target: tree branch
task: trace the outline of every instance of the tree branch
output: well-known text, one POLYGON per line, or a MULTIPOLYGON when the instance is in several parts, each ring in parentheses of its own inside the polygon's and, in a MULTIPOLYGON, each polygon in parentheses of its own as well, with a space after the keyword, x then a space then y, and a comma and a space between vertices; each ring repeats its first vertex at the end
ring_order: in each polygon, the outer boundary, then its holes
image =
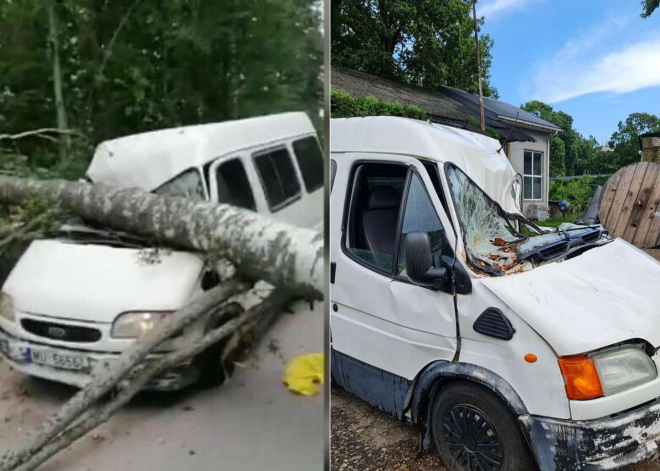
POLYGON ((50 133, 57 134, 61 134, 82 136, 76 131, 68 129, 50 128, 39 128, 41 129, 30 130, 15 134, 0 134, 0 140, 16 140, 24 138, 33 136, 50 139, 55 139, 51 137, 46 135, 50 133))
POLYGON ((144 387, 150 379, 173 367, 197 355, 237 331, 242 327, 257 331, 254 333, 264 332, 265 328, 280 311, 286 302, 291 299, 291 294, 283 291, 275 291, 258 305, 218 328, 207 333, 203 339, 184 348, 138 368, 120 388, 119 393, 105 404, 88 410, 75 425, 63 432, 20 466, 15 471, 32 471, 47 460, 79 439, 89 432, 105 422, 120 408, 124 405, 144 387))
POLYGON ((217 309, 218 305, 232 296, 249 288, 245 283, 235 280, 228 280, 218 287, 203 294, 191 303, 165 319, 157 328, 151 331, 120 355, 118 359, 101 372, 97 370, 91 383, 77 393, 56 413, 43 422, 32 437, 28 438, 19 450, 6 453, 0 461, 0 469, 8 471, 25 462, 76 420, 97 401, 108 393, 123 379, 127 376, 136 365, 143 361, 153 349, 210 311, 217 309))

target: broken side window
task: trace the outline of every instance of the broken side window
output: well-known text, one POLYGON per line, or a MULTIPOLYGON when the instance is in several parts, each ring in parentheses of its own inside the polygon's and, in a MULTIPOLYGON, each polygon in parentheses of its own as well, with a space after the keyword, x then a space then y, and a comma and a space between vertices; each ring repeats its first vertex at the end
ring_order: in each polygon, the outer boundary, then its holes
POLYGON ((501 273, 517 264, 517 254, 516 247, 510 244, 522 240, 496 203, 490 198, 458 168, 453 166, 447 166, 447 173, 454 201, 459 218, 468 259, 472 264, 485 271, 501 273))
POLYGON ((184 197, 197 200, 204 200, 206 199, 201 175, 198 169, 192 168, 185 171, 172 179, 155 190, 154 193, 162 195, 180 197, 184 197))

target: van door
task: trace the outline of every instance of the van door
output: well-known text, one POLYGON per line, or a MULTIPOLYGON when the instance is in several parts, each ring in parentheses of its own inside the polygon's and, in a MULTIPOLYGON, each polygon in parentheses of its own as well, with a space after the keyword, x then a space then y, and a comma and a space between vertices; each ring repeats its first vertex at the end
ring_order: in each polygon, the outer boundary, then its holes
MULTIPOLYGON (((431 179, 424 166, 415 158, 368 154, 336 154, 337 171, 331 197, 331 329, 333 353, 332 364, 332 379, 351 392, 400 417, 409 385, 423 367, 435 360, 452 360, 456 351, 457 338, 453 294, 429 289, 412 284, 405 275, 403 255, 403 240, 408 232, 427 232, 431 238, 436 266, 448 265, 453 261, 456 239, 431 179)), ((435 175, 436 188, 440 186, 439 175, 435 175)))

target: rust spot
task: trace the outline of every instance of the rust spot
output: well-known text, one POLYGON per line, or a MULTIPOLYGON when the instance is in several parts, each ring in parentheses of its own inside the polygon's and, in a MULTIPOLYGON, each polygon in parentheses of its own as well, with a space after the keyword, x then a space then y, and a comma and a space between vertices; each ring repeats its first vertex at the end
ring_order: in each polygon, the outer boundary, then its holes
POLYGON ((497 246, 504 246, 506 245, 506 241, 501 238, 497 237, 498 238, 495 238, 493 243, 497 246))

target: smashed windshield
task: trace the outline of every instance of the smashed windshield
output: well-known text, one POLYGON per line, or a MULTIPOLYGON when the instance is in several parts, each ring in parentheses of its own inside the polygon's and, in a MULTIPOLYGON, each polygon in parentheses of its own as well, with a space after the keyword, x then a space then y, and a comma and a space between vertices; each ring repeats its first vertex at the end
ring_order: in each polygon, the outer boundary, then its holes
POLYGON ((455 166, 447 165, 447 173, 453 198, 458 215, 464 242, 466 260, 477 270, 494 275, 502 275, 508 272, 526 269, 563 257, 577 256, 585 250, 612 241, 606 235, 606 231, 599 225, 585 225, 563 224, 551 232, 543 230, 520 215, 506 212, 463 172, 455 166))
POLYGON ((461 225, 468 259, 483 269, 493 269, 499 272, 504 271, 517 263, 516 248, 513 244, 526 238, 516 231, 495 202, 490 198, 458 168, 449 165, 447 172, 451 189, 461 225))

